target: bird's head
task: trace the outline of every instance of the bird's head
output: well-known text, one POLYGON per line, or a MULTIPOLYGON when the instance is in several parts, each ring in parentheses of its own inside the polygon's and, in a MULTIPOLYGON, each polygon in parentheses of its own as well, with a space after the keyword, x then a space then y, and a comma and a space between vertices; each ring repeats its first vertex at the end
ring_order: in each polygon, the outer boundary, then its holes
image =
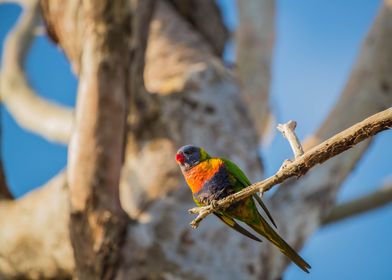
POLYGON ((190 170, 190 169, 198 164, 203 161, 210 158, 210 157, 206 151, 202 148, 195 146, 191 145, 187 145, 182 147, 177 151, 176 156, 176 160, 179 165, 183 171, 185 171, 190 170))

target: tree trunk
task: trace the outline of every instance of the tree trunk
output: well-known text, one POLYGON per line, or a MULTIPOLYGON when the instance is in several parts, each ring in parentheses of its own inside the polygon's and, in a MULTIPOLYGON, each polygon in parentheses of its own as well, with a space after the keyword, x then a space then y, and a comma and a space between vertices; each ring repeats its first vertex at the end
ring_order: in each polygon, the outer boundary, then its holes
MULTIPOLYGON (((179 146, 190 143, 202 146, 212 154, 227 157, 236 162, 253 181, 262 178, 262 167, 258 157, 258 139, 256 130, 241 97, 235 76, 223 66, 220 56, 224 39, 214 37, 199 17, 190 14, 192 5, 198 5, 199 1, 157 1, 149 32, 144 71, 144 46, 151 9, 146 9, 151 1, 79 1, 41 0, 42 11, 50 35, 66 53, 74 70, 79 76, 79 84, 74 137, 71 142, 68 175, 61 174, 41 189, 33 192, 18 201, 0 201, 0 213, 8 213, 0 218, 0 278, 71 278, 75 271, 80 279, 169 279, 173 278, 200 279, 279 279, 288 263, 279 251, 266 243, 258 244, 230 230, 214 217, 208 217, 196 231, 188 226, 193 217, 185 211, 193 206, 191 195, 181 178, 173 157, 179 146), (132 219, 125 219, 120 204, 132 219)), ((361 52, 359 61, 354 70, 348 86, 330 117, 314 137, 313 144, 391 103, 390 77, 392 61, 390 57, 391 3, 387 0, 361 52), (349 99, 356 92, 355 101, 349 99)), ((300 249, 304 242, 318 227, 323 215, 333 204, 338 188, 368 146, 362 146, 329 162, 289 187, 281 187, 266 204, 272 204, 272 212, 278 223, 279 232, 295 249, 300 249)), ((210 13, 216 29, 222 28, 220 14, 210 13)), ((211 0, 197 6, 199 11, 216 5, 211 0)))

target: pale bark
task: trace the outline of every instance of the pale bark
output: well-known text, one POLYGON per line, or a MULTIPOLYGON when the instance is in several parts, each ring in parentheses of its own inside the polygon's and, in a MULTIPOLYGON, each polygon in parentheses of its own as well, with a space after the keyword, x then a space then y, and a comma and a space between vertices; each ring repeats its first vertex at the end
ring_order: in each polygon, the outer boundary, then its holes
POLYGON ((179 188, 179 171, 173 158, 176 150, 181 144, 192 143, 205 147, 211 153, 231 158, 244 168, 252 179, 262 176, 257 154, 257 138, 238 94, 238 89, 233 78, 213 53, 200 35, 194 32, 170 6, 161 1, 157 7, 151 30, 147 53, 147 62, 145 75, 147 88, 156 92, 159 106, 159 110, 152 122, 144 123, 150 128, 139 135, 133 135, 136 144, 130 146, 128 139, 128 148, 122 187, 122 191, 128 191, 129 197, 122 193, 123 206, 128 208, 129 213, 139 216, 142 223, 133 226, 129 231, 129 238, 124 250, 125 259, 120 276, 125 278, 129 275, 154 279, 176 277, 191 279, 200 278, 211 278, 242 279, 257 275, 259 271, 257 258, 260 248, 236 233, 228 231, 219 221, 213 218, 205 223, 203 227, 193 232, 189 227, 189 216, 185 210, 194 204, 188 189, 184 186, 179 188), (233 248, 236 252, 238 266, 229 266, 233 248), (136 212, 144 209, 142 215, 136 212), (219 252, 219 257, 214 253, 219 252))
POLYGON ((288 141, 293 152, 295 158, 296 158, 304 154, 303 148, 294 130, 295 130, 297 124, 296 122, 292 120, 284 124, 278 124, 277 128, 287 140, 288 141))
POLYGON ((272 138, 269 134, 274 133, 271 126, 274 118, 270 110, 269 97, 269 93, 271 81, 271 67, 273 55, 275 36, 275 0, 250 0, 244 1, 238 0, 237 4, 239 16, 239 25, 236 34, 236 44, 237 52, 236 63, 241 87, 241 91, 259 136, 264 142, 268 142, 268 138, 272 138))
POLYGON ((200 35, 191 28, 184 20, 176 14, 174 9, 161 0, 152 23, 147 53, 145 75, 146 88, 154 93, 154 104, 150 111, 142 112, 144 119, 141 127, 131 130, 128 134, 127 155, 123 172, 122 194, 123 206, 131 216, 138 215, 138 211, 155 199, 163 197, 171 191, 178 189, 179 169, 172 157, 179 146, 189 143, 193 143, 204 147, 211 152, 233 158, 250 173, 251 178, 261 177, 261 170, 256 153, 252 154, 249 150, 257 151, 256 137, 246 111, 239 97, 237 86, 233 78, 200 35), (149 176, 145 176, 145 170, 149 170, 149 176))
POLYGON ((0 206, 0 279, 57 279, 70 278, 74 265, 73 251, 69 239, 68 229, 69 213, 69 209, 68 192, 65 181, 65 174, 60 174, 50 181, 43 187, 30 193, 19 199, 14 201, 1 201, 0 206))
MULTIPOLYGON (((239 269, 233 267, 223 273, 228 277, 236 275, 241 279, 244 269, 255 275, 257 271, 257 260, 249 256, 256 256, 259 250, 250 241, 241 239, 236 233, 224 230, 224 224, 213 223, 203 231, 190 232, 188 228, 188 214, 183 210, 193 204, 186 188, 178 189, 179 173, 172 157, 178 145, 190 142, 205 146, 209 150, 232 158, 247 171, 251 178, 261 175, 257 152, 257 141, 249 119, 237 93, 238 89, 232 77, 214 55, 201 36, 188 26, 182 18, 178 17, 171 7, 161 1, 151 29, 147 59, 147 68, 151 65, 162 71, 153 73, 146 71, 146 80, 147 88, 154 82, 161 82, 163 86, 157 87, 153 109, 140 112, 139 117, 143 117, 145 126, 139 127, 133 116, 130 121, 131 129, 128 133, 128 140, 122 188, 143 197, 140 208, 136 203, 136 210, 145 209, 148 201, 158 200, 144 217, 150 215, 151 219, 148 223, 131 225, 130 232, 124 251, 124 256, 119 277, 126 278, 130 275, 149 277, 168 274, 184 275, 191 270, 192 258, 202 259, 204 255, 216 251, 222 251, 223 243, 215 241, 217 231, 222 232, 221 236, 239 249, 238 256, 242 256, 239 269), (170 83, 171 78, 181 82, 177 83, 170 83), (200 250, 194 250, 188 246, 200 247, 200 250), (146 171, 152 179, 147 180, 146 171), (189 244, 184 244, 184 239, 188 240, 189 244), (183 248, 174 252, 173 248, 183 248), (212 252, 208 249, 213 243, 212 252), (148 252, 155 252, 152 257, 148 252), (165 200, 159 199, 168 195, 165 200), (228 116, 226 110, 232 112, 228 116), (234 128, 238 132, 233 134, 234 128), (168 192, 175 189, 175 193, 168 192), (135 262, 140 265, 134 267, 135 262)), ((220 268, 226 266, 231 250, 225 249, 226 258, 205 258, 202 262, 207 269, 198 268, 190 274, 201 277, 222 275, 220 268)), ((51 12, 58 9, 47 6, 44 10, 49 13, 45 16, 49 22, 55 22, 51 29, 61 31, 64 24, 61 17, 54 21, 51 12)), ((70 50, 65 49, 66 53, 79 53, 77 47, 67 42, 70 50)), ((66 33, 57 32, 53 35, 61 42, 65 40, 66 33)), ((126 196, 122 194, 123 206, 132 205, 126 196)), ((73 61, 72 65, 80 65, 73 61)))
MULTIPOLYGON (((275 279, 281 276, 288 262, 265 242, 259 245, 228 229, 214 217, 208 218, 198 230, 191 230, 188 224, 191 216, 185 211, 193 205, 189 191, 184 187, 179 188, 180 175, 172 156, 179 145, 191 143, 203 146, 214 155, 225 156, 238 163, 253 181, 262 176, 257 154, 257 137, 245 107, 241 100, 235 79, 224 67, 213 51, 210 43, 171 6, 160 0, 150 31, 145 73, 146 88, 154 93, 130 100, 131 111, 128 120, 127 143, 121 181, 121 201, 123 206, 136 220, 129 224, 119 269, 116 275, 116 279, 142 278, 157 279, 161 278, 214 279, 275 279)), ((67 230, 69 214, 68 203, 68 193, 61 182, 57 182, 57 187, 44 187, 15 202, 0 203, 1 212, 10 213, 0 218, 0 235, 0 276, 38 279, 42 277, 68 277, 73 274, 74 260, 67 230), (20 215, 28 221, 20 228, 20 215), (25 255, 20 247, 33 248, 25 251, 30 256, 25 255)), ((347 175, 366 147, 361 146, 323 165, 323 172, 315 170, 295 185, 278 189, 271 202, 281 235, 292 245, 298 249, 319 224, 322 215, 333 201, 336 191, 343 179, 347 175)), ((369 46, 365 45, 359 57, 368 57, 367 62, 356 66, 353 73, 354 77, 366 67, 368 75, 361 75, 345 92, 333 116, 336 121, 330 121, 316 134, 320 139, 324 139, 389 105, 391 101, 390 78, 391 69, 390 48, 390 22, 389 8, 385 8, 370 34, 373 39, 369 46), (380 80, 387 81, 387 87, 381 85, 380 80), (355 102, 346 97, 355 95, 355 102)), ((82 60, 85 51, 82 47, 85 42, 83 25, 84 15, 79 9, 79 1, 42 1, 44 15, 51 35, 65 51, 76 73, 86 76, 82 60)), ((110 67, 107 74, 116 72, 110 67)), ((110 194, 109 205, 114 197, 110 194)), ((124 67, 120 61, 118 67, 124 67)))
POLYGON ((71 210, 70 233, 76 264, 76 274, 79 279, 112 279, 116 276, 118 263, 121 258, 121 248, 125 240, 128 218, 121 208, 119 190, 120 174, 124 156, 124 141, 126 133, 126 122, 128 110, 132 113, 136 106, 129 107, 130 101, 136 100, 137 96, 143 93, 143 72, 145 44, 154 1, 100 1, 82 1, 78 9, 84 19, 78 24, 83 30, 83 40, 81 53, 78 95, 76 110, 75 130, 70 143, 68 161, 68 178, 71 210))
POLYGON ((20 126, 49 140, 62 143, 67 143, 71 134, 73 114, 71 109, 48 101, 38 96, 31 87, 26 78, 23 70, 23 66, 26 55, 34 36, 33 31, 38 24, 39 16, 38 0, 32 0, 28 1, 23 1, 23 12, 18 22, 12 31, 8 35, 4 47, 1 71, 0 74, 0 90, 1 100, 13 116, 16 121, 20 126))
POLYGON ((203 38, 217 56, 222 56, 226 42, 228 38, 228 32, 223 22, 218 6, 214 0, 169 0, 169 2, 173 4, 176 9, 188 22, 184 24, 190 24, 203 38))

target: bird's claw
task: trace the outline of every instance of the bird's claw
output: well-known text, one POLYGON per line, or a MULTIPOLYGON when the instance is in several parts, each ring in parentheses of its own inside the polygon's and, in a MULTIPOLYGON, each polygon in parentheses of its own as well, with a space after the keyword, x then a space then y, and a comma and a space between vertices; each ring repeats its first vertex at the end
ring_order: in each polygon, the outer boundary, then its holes
POLYGON ((211 207, 214 212, 216 211, 218 207, 217 200, 212 200, 210 204, 211 207))

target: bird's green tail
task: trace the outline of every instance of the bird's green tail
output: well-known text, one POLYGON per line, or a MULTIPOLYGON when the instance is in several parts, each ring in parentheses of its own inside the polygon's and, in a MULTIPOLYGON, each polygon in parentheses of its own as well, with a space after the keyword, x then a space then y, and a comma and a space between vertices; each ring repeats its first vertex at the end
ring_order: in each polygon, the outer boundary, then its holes
POLYGON ((311 266, 293 249, 285 242, 263 218, 259 218, 260 222, 256 223, 248 224, 251 228, 263 236, 275 245, 278 249, 295 263, 299 267, 304 271, 308 273, 311 266))

